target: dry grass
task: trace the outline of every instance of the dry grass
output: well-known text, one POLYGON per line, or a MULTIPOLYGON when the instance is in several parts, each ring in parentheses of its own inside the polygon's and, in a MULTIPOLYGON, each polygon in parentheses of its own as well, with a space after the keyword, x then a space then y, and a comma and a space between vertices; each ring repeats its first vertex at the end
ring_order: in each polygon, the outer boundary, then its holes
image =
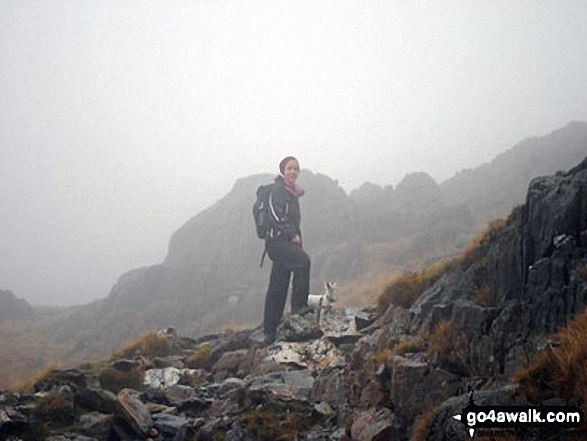
POLYGON ((464 262, 472 262, 474 258, 475 252, 479 246, 486 243, 491 240, 505 227, 506 223, 506 219, 498 219, 490 222, 489 223, 485 231, 478 235, 473 239, 471 243, 465 250, 462 254, 462 258, 464 262))
POLYGON ((454 332, 449 322, 443 321, 437 325, 433 331, 429 336, 429 342, 426 357, 431 358, 437 355, 441 355, 445 356, 449 355, 453 348, 453 342, 455 338, 454 332))
POLYGON ((144 389, 143 378, 143 371, 138 367, 125 372, 126 371, 120 371, 110 367, 108 367, 101 371, 98 376, 100 384, 102 388, 116 394, 121 390, 125 388, 129 388, 135 390, 140 391, 144 389))
POLYGON ((587 312, 584 312, 556 334, 554 339, 560 341, 560 346, 553 349, 548 349, 536 357, 528 367, 518 372, 514 378, 520 385, 520 391, 531 401, 538 402, 554 396, 569 400, 575 400, 587 402, 587 358, 587 312))
POLYGON ((56 391, 51 391, 39 401, 34 411, 34 415, 37 420, 44 421, 51 421, 56 424, 62 426, 66 426, 72 424, 74 421, 74 413, 73 402, 68 402, 56 391))
POLYGON ((378 308, 383 312, 391 305, 409 308, 422 293, 436 282, 443 275, 455 269, 460 263, 459 259, 452 259, 452 260, 441 262, 425 268, 417 272, 406 272, 398 276, 389 283, 378 298, 378 308))
POLYGON ((205 368, 208 364, 210 360, 211 349, 209 344, 203 344, 199 346, 198 351, 189 357, 186 361, 187 366, 193 369, 205 368))
POLYGON ((397 343, 392 349, 392 354, 402 355, 409 352, 418 352, 424 350, 425 347, 425 343, 423 339, 419 337, 409 340, 403 340, 397 343))
POLYGON ((172 350, 167 338, 157 335, 156 331, 149 331, 138 339, 125 345, 122 349, 113 352, 112 357, 114 359, 133 357, 138 355, 142 355, 149 358, 158 357, 164 357, 170 355, 172 350))
POLYGON ((429 432, 430 426, 439 407, 433 407, 423 414, 418 417, 415 422, 413 427, 414 429, 412 435, 412 441, 426 441, 429 432))
POLYGON ((393 352, 390 348, 386 348, 382 350, 376 353, 375 353, 373 357, 375 362, 377 365, 381 365, 385 363, 393 354, 393 352))

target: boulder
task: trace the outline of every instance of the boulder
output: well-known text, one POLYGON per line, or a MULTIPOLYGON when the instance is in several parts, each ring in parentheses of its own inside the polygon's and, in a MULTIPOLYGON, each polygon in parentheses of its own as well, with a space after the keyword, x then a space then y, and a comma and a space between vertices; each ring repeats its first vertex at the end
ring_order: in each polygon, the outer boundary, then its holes
POLYGON ((100 439, 107 439, 111 431, 112 425, 115 419, 115 415, 108 415, 97 412, 91 412, 80 416, 79 425, 83 433, 88 436, 100 439))
POLYGON ((74 396, 74 402, 76 406, 92 411, 99 412, 106 414, 113 414, 117 412, 118 406, 117 397, 112 392, 94 388, 83 388, 76 392, 74 396))
POLYGON ((277 330, 277 341, 293 342, 297 342, 313 340, 319 338, 323 335, 323 332, 318 325, 314 314, 307 314, 303 316, 297 315, 291 315, 285 318, 279 326, 277 330))
POLYGON ((118 393, 117 398, 122 412, 121 414, 124 419, 138 435, 146 436, 153 424, 150 412, 147 406, 139 399, 140 393, 131 389, 123 389, 118 393))
POLYGON ((387 441, 392 439, 393 430, 394 414, 388 409, 385 408, 381 409, 371 409, 360 412, 355 416, 351 429, 352 441, 387 441))

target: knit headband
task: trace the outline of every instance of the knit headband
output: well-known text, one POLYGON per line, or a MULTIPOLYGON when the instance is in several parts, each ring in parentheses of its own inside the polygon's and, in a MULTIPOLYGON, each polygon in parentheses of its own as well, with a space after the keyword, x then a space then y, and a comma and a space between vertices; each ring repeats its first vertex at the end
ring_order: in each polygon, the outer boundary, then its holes
POLYGON ((285 158, 280 162, 279 167, 281 174, 283 175, 285 171, 285 168, 289 162, 289 161, 294 160, 299 163, 299 162, 296 157, 291 156, 289 156, 285 158))

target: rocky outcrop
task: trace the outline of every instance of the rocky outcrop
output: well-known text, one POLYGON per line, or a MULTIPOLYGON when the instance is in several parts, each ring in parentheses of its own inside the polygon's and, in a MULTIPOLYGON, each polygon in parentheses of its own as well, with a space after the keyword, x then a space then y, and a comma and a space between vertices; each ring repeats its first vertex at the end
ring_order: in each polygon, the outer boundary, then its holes
POLYGON ((35 310, 33 306, 29 304, 26 300, 17 298, 11 291, 4 290, 0 290, 0 303, 2 307, 0 310, 0 323, 9 320, 21 320, 30 318, 34 316, 35 310))

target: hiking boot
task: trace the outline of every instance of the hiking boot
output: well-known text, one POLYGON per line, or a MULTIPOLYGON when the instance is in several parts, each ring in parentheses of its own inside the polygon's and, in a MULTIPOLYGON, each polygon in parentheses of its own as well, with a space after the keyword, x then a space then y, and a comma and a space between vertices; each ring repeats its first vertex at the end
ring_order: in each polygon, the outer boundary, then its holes
POLYGON ((293 312, 292 311, 292 315, 305 316, 309 314, 314 314, 315 311, 313 307, 311 306, 305 306, 293 312))

